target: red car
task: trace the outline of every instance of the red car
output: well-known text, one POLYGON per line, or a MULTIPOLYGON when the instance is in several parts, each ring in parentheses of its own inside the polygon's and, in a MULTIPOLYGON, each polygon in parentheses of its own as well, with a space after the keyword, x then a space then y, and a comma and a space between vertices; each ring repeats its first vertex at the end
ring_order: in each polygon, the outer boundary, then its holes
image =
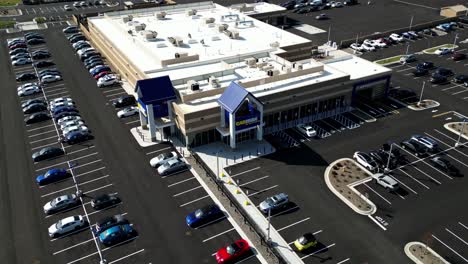
POLYGON ((252 253, 250 249, 250 247, 247 241, 243 239, 239 239, 241 240, 238 240, 232 244, 225 247, 219 250, 216 254, 216 259, 218 264, 233 263, 240 260, 242 258, 252 253))
POLYGON ((466 59, 466 54, 462 53, 454 53, 452 57, 453 60, 456 61, 462 60, 466 59))
POLYGON ((112 73, 108 71, 104 71, 100 73, 98 73, 98 74, 94 76, 95 80, 100 80, 98 79, 106 75, 110 74, 112 73))
POLYGON ((20 43, 10 46, 9 47, 10 50, 13 50, 19 48, 27 48, 27 45, 22 43, 20 43))

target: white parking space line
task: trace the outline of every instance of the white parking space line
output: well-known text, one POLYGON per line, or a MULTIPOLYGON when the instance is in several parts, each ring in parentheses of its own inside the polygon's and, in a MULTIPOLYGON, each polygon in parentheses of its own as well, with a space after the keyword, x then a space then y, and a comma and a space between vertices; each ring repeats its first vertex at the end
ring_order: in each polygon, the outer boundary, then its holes
POLYGON ((77 150, 71 152, 67 152, 68 155, 77 153, 83 151, 91 149, 95 147, 94 145, 92 146, 91 146, 77 150))
POLYGON ((468 168, 468 165, 452 156, 449 154, 447 154, 445 155, 456 161, 464 166, 468 168))
MULTIPOLYGON (((319 230, 313 233, 314 236, 322 232, 323 232, 323 230, 319 230)), ((288 245, 294 244, 293 243, 297 240, 294 240, 290 242, 289 241, 288 245)))
POLYGON ((455 143, 457 140, 440 131, 436 129, 433 130, 440 134, 454 141, 455 143))
POLYGON ((408 186, 402 182, 397 179, 396 177, 392 176, 390 177, 392 178, 400 184, 404 186, 406 188, 413 192, 413 193, 417 195, 418 193, 408 186))
POLYGON ((58 88, 47 90, 47 92, 51 92, 64 90, 68 89, 65 87, 61 87, 63 88, 58 88))
POLYGON ((460 87, 463 87, 463 84, 456 84, 456 85, 441 89, 443 91, 445 91, 460 87))
POLYGON ((412 165, 411 167, 417 170, 432 180, 438 184, 441 185, 441 182, 440 182, 429 175, 425 172, 416 167, 417 166, 412 165))
POLYGON ((468 227, 462 223, 460 222, 457 223, 463 227, 468 230, 468 227))
POLYGON ((75 170, 81 167, 87 166, 98 162, 102 161, 102 159, 97 159, 99 160, 96 160, 86 163, 78 165, 77 165, 73 167, 74 171, 77 171, 75 170))
POLYGON ((127 125, 139 122, 141 121, 138 119, 133 121, 128 122, 124 123, 127 125))
POLYGON ((49 127, 54 126, 54 124, 50 124, 52 125, 48 125, 44 126, 31 129, 27 130, 27 132, 31 132, 37 130, 49 127))
POLYGON ((295 206, 295 207, 287 209, 288 210, 278 212, 272 215, 269 216, 271 217, 266 217, 267 219, 270 218, 286 213, 297 209, 298 207, 299 209, 299 206, 295 206))
POLYGON ((53 93, 51 94, 47 94, 47 96, 51 96, 51 97, 59 95, 66 94, 69 92, 67 91, 62 91, 64 92, 53 93))
POLYGON ((232 231, 236 229, 234 227, 230 229, 217 234, 213 236, 203 240, 202 242, 204 243, 210 240, 220 236, 227 233, 232 231))
POLYGON ((233 178, 246 173, 256 170, 260 169, 262 167, 255 167, 255 168, 244 171, 230 176, 232 177, 230 178, 233 178))
MULTIPOLYGON (((447 143, 441 140, 440 139, 433 136, 428 133, 424 133, 435 140, 440 142, 447 146, 447 147, 451 148, 455 151, 466 157, 468 157, 468 155, 461 151, 456 148, 453 147, 447 143)), ((440 131, 436 130, 434 131, 438 132, 440 131)), ((441 132, 440 132, 440 133, 444 134, 441 132)))
POLYGON ((42 139, 29 142, 31 144, 37 143, 43 141, 51 139, 57 138, 56 134, 55 136, 53 136, 45 138, 42 139))
POLYGON ((185 182, 196 179, 196 178, 192 176, 193 177, 183 180, 182 180, 178 182, 168 185, 168 187, 172 187, 185 182))
POLYGON ((300 258, 303 259, 304 259, 314 255, 323 251, 332 247, 336 245, 334 242, 333 244, 331 244, 314 252, 303 257, 300 258))
POLYGON ((28 136, 30 138, 46 134, 53 132, 55 133, 56 132, 55 128, 54 130, 50 130, 45 132, 40 132, 42 133, 35 134, 28 136))
POLYGON ((371 215, 367 215, 369 219, 370 219, 376 224, 383 230, 385 231, 387 230, 385 226, 384 226, 371 215))
POLYGON ((311 217, 306 217, 308 218, 303 219, 291 224, 281 228, 277 229, 278 233, 279 232, 286 229, 301 223, 309 220, 310 218, 311 217))
POLYGON ((468 90, 468 89, 465 88, 464 90, 453 93, 451 94, 453 95, 457 95, 461 93, 467 92, 468 90))
POLYGON ((33 150, 40 149, 45 147, 53 145, 60 144, 59 142, 55 142, 47 144, 32 148, 30 149, 33 150))
POLYGON ((465 261, 466 262, 468 262, 468 259, 467 259, 464 257, 459 253, 449 246, 444 242, 438 238, 434 235, 430 235, 434 238, 440 243, 450 250, 465 261))
POLYGON ((50 89, 48 88, 62 87, 66 85, 63 83, 61 83, 59 84, 48 85, 43 88, 43 90, 50 89))
POLYGON ((262 177, 261 177, 250 181, 239 185, 239 187, 241 187, 252 183, 255 182, 262 180, 269 177, 269 175, 267 175, 262 177))
MULTIPOLYGON (((71 189, 75 188, 75 185, 71 185, 73 186, 68 187, 55 191, 42 195, 41 194, 41 198, 47 197, 57 193, 65 191, 71 189)), ((86 184, 90 183, 106 178, 110 176, 111 175, 104 175, 104 176, 93 179, 82 183, 78 183, 78 186, 86 185, 86 184)), ((87 191, 86 193, 88 193, 87 191)))
POLYGON ((227 218, 227 216, 225 215, 217 219, 211 221, 207 223, 197 227, 194 229, 200 229, 213 223, 221 220, 227 218))
POLYGON ((59 254, 68 250, 84 244, 85 244, 94 240, 92 237, 91 239, 75 244, 74 245, 58 251, 54 252, 53 255, 55 255, 59 254))
POLYGON ((114 184, 110 183, 112 184, 108 184, 94 189, 84 192, 86 194, 92 193, 99 190, 112 186, 114 184))
POLYGON ((172 196, 175 197, 176 197, 192 191, 202 188, 201 184, 200 186, 195 187, 191 189, 178 193, 172 196))
MULTIPOLYGON (((64 161, 66 162, 61 162, 56 164, 44 167, 34 170, 37 172, 43 170, 49 169, 50 168, 55 167, 59 165, 66 164, 68 161, 64 161)), ((69 162, 78 160, 91 156, 98 154, 98 152, 94 152, 96 153, 93 153, 83 156, 73 159, 69 160, 70 161, 69 162)))
MULTIPOLYGON (((76 174, 75 178, 77 178, 81 176, 82 176, 98 171, 106 168, 105 166, 100 168, 99 168, 89 171, 79 174, 76 174)), ((70 171, 70 169, 67 170, 70 171)), ((74 169, 75 171, 75 168, 74 169)))
POLYGON ((150 155, 154 153, 160 152, 168 149, 171 149, 171 147, 168 147, 164 148, 157 150, 145 153, 147 154, 145 155, 150 155))
POLYGON ((403 170, 399 168, 398 170, 402 172, 409 177, 421 185, 427 189, 431 189, 430 188, 415 178, 403 170))
POLYGON ((183 204, 178 207, 183 207, 187 205, 191 204, 198 201, 209 197, 209 195, 208 195, 201 197, 191 201, 183 204))
POLYGON ((468 242, 467 242, 460 237, 456 234, 447 228, 444 229, 451 234, 466 245, 468 246, 468 242))
POLYGON ((115 91, 122 90, 122 88, 118 88, 114 89, 103 91, 103 93, 107 93, 115 91))
POLYGON ((335 264, 341 264, 349 261, 350 259, 351 258, 346 258, 348 259, 345 259, 335 264))
POLYGON ((124 94, 127 94, 127 92, 125 91, 121 92, 120 92, 112 94, 106 95, 106 97, 111 97, 124 94))
POLYGON ((280 185, 275 185, 270 187, 269 187, 253 193, 249 194, 247 194, 248 197, 261 193, 262 193, 275 188, 279 186, 280 185))
POLYGON ((135 255, 140 253, 144 251, 146 249, 142 249, 138 251, 137 251, 122 257, 118 259, 114 260, 108 263, 111 264, 118 262, 127 258, 135 255))
POLYGON ((386 198, 381 195, 376 191, 365 183, 362 184, 367 187, 370 190, 377 195, 386 202, 391 205, 392 203, 386 199, 386 198))

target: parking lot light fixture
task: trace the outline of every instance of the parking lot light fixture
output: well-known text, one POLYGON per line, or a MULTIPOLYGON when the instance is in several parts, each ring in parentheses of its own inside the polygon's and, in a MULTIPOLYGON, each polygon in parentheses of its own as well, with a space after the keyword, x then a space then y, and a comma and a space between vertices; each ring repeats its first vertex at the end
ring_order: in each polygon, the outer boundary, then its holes
POLYGON ((422 99, 425 86, 425 81, 423 81, 422 89, 421 92, 419 100, 417 104, 419 106, 420 106, 422 99))
POLYGON ((384 174, 386 174, 390 172, 390 168, 389 170, 391 156, 392 152, 393 144, 394 143, 390 144, 389 152, 388 153, 388 157, 387 161, 386 166, 384 169, 384 174))
POLYGON ((454 45, 453 49, 455 49, 456 42, 458 38, 458 33, 456 33, 454 38, 454 42, 453 47, 454 45))
POLYGON ((407 46, 405 55, 408 55, 410 45, 411 44, 407 43, 407 46))
POLYGON ((411 16, 411 17, 409 28, 409 32, 411 30, 414 17, 414 16, 415 15, 411 16))
POLYGON ((455 147, 459 147, 457 146, 461 145, 460 142, 462 135, 464 131, 465 125, 468 121, 468 119, 465 118, 462 122, 462 127, 458 136, 458 138, 455 144, 455 147))

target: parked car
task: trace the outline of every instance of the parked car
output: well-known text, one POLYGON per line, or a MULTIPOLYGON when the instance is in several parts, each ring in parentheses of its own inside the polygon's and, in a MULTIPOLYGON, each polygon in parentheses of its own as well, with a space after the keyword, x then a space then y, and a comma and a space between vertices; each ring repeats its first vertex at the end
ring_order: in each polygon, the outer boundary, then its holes
POLYGON ((21 106, 23 109, 29 106, 29 105, 36 104, 42 104, 46 106, 47 108, 47 106, 46 102, 42 99, 32 99, 28 100, 22 103, 21 106))
POLYGON ((108 71, 104 71, 102 72, 101 72, 94 76, 95 80, 98 80, 103 77, 114 73, 108 71))
POLYGON ((64 10, 67 11, 72 11, 73 10, 72 7, 71 7, 68 5, 64 5, 64 10))
POLYGON ((49 52, 45 51, 37 51, 39 52, 34 52, 31 54, 33 59, 43 59, 51 57, 51 54, 49 52))
POLYGON ((43 148, 39 151, 32 154, 32 158, 34 162, 37 162, 53 158, 64 155, 64 152, 62 148, 54 147, 47 147, 43 148))
POLYGON ((49 170, 45 173, 45 174, 37 176, 36 179, 36 183, 40 186, 41 186, 57 182, 71 177, 72 176, 66 169, 60 168, 54 168, 49 170))
POLYGON ((250 247, 247 241, 243 239, 241 239, 234 242, 234 243, 222 248, 216 252, 215 258, 216 258, 218 264, 231 263, 235 263, 243 258, 244 258, 250 254, 252 254, 250 247))
POLYGON ((187 169, 187 164, 183 161, 181 159, 177 158, 178 159, 173 159, 166 162, 158 167, 157 172, 158 170, 159 175, 163 176, 182 171, 187 169))
POLYGON ((58 119, 57 123, 60 125, 61 125, 67 122, 72 121, 79 121, 83 119, 78 115, 76 116, 66 116, 62 118, 58 119))
POLYGON ((357 43, 352 43, 350 46, 351 49, 358 51, 362 51, 364 50, 362 46, 361 48, 361 45, 357 43))
POLYGON ((193 228, 197 228, 213 222, 221 219, 225 217, 224 213, 220 210, 219 206, 215 204, 211 204, 206 206, 205 206, 191 213, 186 216, 186 223, 189 227, 193 228))
POLYGON ((117 196, 118 195, 114 193, 112 194, 103 194, 98 196, 91 201, 91 205, 94 209, 99 210, 101 210, 117 204, 121 203, 121 199, 117 196))
POLYGON ((365 44, 362 44, 361 47, 363 50, 368 51, 375 51, 375 47, 365 44))
POLYGON ((437 142, 433 139, 429 137, 425 136, 417 135, 413 135, 411 138, 411 140, 413 140, 419 143, 428 149, 429 151, 434 152, 438 151, 439 146, 437 142))
POLYGON ((123 217, 125 216, 118 214, 120 215, 115 215, 107 217, 104 218, 98 221, 93 228, 95 235, 98 235, 103 231, 115 226, 126 224, 130 224, 128 220, 123 217))
POLYGON ((448 83, 447 77, 444 76, 439 74, 433 74, 430 79, 431 83, 436 84, 443 84, 448 83))
POLYGON ((30 58, 19 58, 17 59, 12 61, 12 65, 14 66, 18 66, 25 65, 33 63, 32 62, 30 58))
POLYGON ((173 159, 177 159, 178 157, 177 153, 174 151, 170 152, 168 152, 160 154, 150 160, 150 165, 153 167, 157 168, 168 161, 173 159))
POLYGON ((415 55, 413 54, 408 54, 410 55, 405 55, 400 58, 400 63, 404 64, 416 61, 417 59, 415 55))
POLYGON ((54 238, 77 230, 86 226, 87 224, 83 216, 79 215, 75 215, 77 216, 71 216, 60 220, 56 223, 50 226, 48 230, 49 234, 50 237, 54 238))
POLYGON ((68 97, 60 97, 58 98, 52 99, 50 102, 50 106, 65 102, 67 102, 74 103, 72 99, 68 97))
POLYGON ((18 53, 12 56, 10 56, 10 59, 13 61, 23 58, 30 58, 30 57, 29 53, 18 53))
POLYGON ((66 101, 68 102, 52 103, 50 105, 50 109, 53 113, 57 108, 64 107, 70 107, 75 108, 75 104, 74 102, 70 102, 66 101))
POLYGON ((74 131, 66 134, 62 140, 63 143, 67 143, 71 145, 83 142, 90 140, 94 138, 89 132, 79 131, 74 131))
POLYGON ((466 54, 457 52, 458 53, 454 53, 452 56, 452 58, 454 61, 458 61, 466 59, 466 54))
POLYGON ((20 48, 27 48, 27 47, 26 43, 19 43, 9 46, 10 51, 11 50, 14 50, 20 48))
POLYGON ((40 61, 35 63, 34 64, 33 66, 37 68, 42 68, 52 66, 56 64, 52 61, 48 60, 44 61, 40 61))
POLYGON ((454 78, 454 82, 459 83, 464 83, 468 81, 468 75, 460 74, 462 75, 458 75, 454 78))
POLYGON ((80 116, 78 112, 63 112, 59 114, 55 116, 54 115, 54 119, 56 122, 61 119, 65 117, 76 116, 74 117, 80 116))
POLYGON ((47 42, 43 39, 38 38, 34 38, 27 41, 28 46, 29 45, 36 45, 45 43, 47 42))
POLYGON ((426 69, 428 70, 434 68, 434 66, 433 62, 425 61, 426 62, 418 63, 416 66, 417 69, 426 69))
POLYGON ((30 86, 25 88, 24 88, 17 92, 18 96, 20 97, 27 96, 35 94, 42 92, 41 91, 40 87, 36 86, 30 86))
POLYGON ((61 107, 55 107, 53 112, 52 113, 53 116, 55 116, 63 112, 80 112, 73 106, 63 106, 61 107))
POLYGON ((76 26, 68 26, 62 30, 63 32, 64 33, 69 34, 73 34, 79 32, 79 28, 76 26))
POLYGON ((41 78, 41 82, 44 83, 49 83, 56 82, 62 80, 62 77, 59 75, 48 75, 50 74, 43 76, 41 78))
POLYGON ((329 16, 326 14, 322 13, 322 14, 316 16, 315 19, 318 20, 324 20, 329 19, 329 16))
POLYGON ((43 206, 44 213, 47 215, 52 214, 74 207, 80 203, 80 199, 74 194, 66 194, 68 195, 63 195, 59 196, 48 202, 43 206))
POLYGON ((317 135, 317 131, 312 127, 308 125, 298 125, 296 128, 303 134, 308 137, 315 137, 317 135))
POLYGON ((274 211, 286 207, 289 203, 289 198, 287 194, 283 193, 280 193, 273 196, 269 197, 259 204, 259 210, 266 214, 270 211, 274 211))
POLYGON ((353 158, 361 165, 367 169, 372 172, 375 172, 378 168, 378 167, 374 160, 366 153, 360 151, 356 151, 353 155, 353 158))
POLYGON ((75 132, 92 133, 86 125, 82 125, 78 126, 78 125, 76 126, 72 126, 68 127, 63 130, 63 136, 65 137, 70 133, 75 132))
POLYGON ((26 106, 28 107, 23 108, 23 113, 26 114, 31 114, 47 110, 47 108, 46 104, 38 103, 34 104, 33 104, 26 106))
POLYGON ((378 174, 373 174, 371 175, 375 182, 379 185, 380 185, 386 189, 390 190, 391 191, 396 191, 399 187, 398 183, 395 180, 395 179, 390 176, 386 174, 380 173, 376 173, 378 174))
POLYGON ((453 71, 449 69, 440 67, 432 74, 435 75, 437 74, 447 77, 454 75, 453 71))
POLYGON ((117 112, 117 115, 119 118, 123 118, 131 116, 138 114, 139 111, 137 107, 133 106, 129 106, 131 107, 127 107, 117 112))
POLYGON ((305 251, 306 250, 312 247, 314 247, 318 245, 318 241, 317 240, 313 234, 309 232, 310 233, 306 233, 294 241, 294 245, 299 252, 305 251))
POLYGON ((434 54, 439 55, 444 55, 449 54, 454 52, 454 49, 452 48, 448 48, 442 47, 444 48, 440 48, 435 51, 434 54))
POLYGON ((99 236, 99 240, 103 245, 107 246, 111 246, 124 241, 132 238, 136 236, 136 232, 130 224, 123 224, 115 226, 114 226, 105 230, 101 232, 99 236))
POLYGON ((414 31, 408 31, 407 33, 415 38, 419 38, 420 37, 419 34, 414 31))
POLYGON ((37 112, 39 113, 34 113, 24 119, 24 120, 26 124, 32 124, 45 121, 51 119, 50 115, 46 112, 37 112))
POLYGON ((391 39, 397 42, 401 42, 403 41, 403 37, 395 33, 393 33, 388 37, 391 39))
POLYGON ((115 75, 112 75, 110 74, 100 78, 97 82, 97 86, 101 88, 104 87, 111 86, 119 83, 119 81, 115 75))
POLYGON ((19 48, 17 49, 16 49, 9 51, 9 55, 11 56, 21 53, 28 53, 28 49, 24 48, 19 48))
POLYGON ((439 156, 435 156, 430 159, 429 160, 430 164, 432 165, 443 172, 453 176, 457 176, 460 173, 459 170, 446 159, 443 158, 439 156))
POLYGON ((411 152, 417 157, 422 157, 426 155, 427 154, 427 150, 424 146, 417 142, 413 140, 406 140, 400 143, 402 148, 411 152))
POLYGON ((62 130, 68 127, 74 126, 78 126, 86 124, 81 120, 70 120, 72 121, 67 121, 63 123, 60 125, 60 129, 62 130))
POLYGON ((113 101, 112 103, 115 108, 119 108, 124 107, 131 106, 136 104, 136 100, 134 96, 132 95, 124 95, 113 101))
POLYGON ((426 69, 422 68, 417 68, 412 72, 413 76, 418 77, 423 76, 428 74, 430 72, 426 69))

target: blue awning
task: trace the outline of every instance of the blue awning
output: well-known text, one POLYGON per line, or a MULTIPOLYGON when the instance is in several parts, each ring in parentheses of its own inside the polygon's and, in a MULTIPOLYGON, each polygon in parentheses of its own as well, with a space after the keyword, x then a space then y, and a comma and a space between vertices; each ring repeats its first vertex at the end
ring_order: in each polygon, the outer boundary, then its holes
POLYGON ((160 104, 166 102, 170 100, 176 100, 176 94, 173 86, 169 76, 158 77, 149 79, 139 80, 136 82, 135 92, 137 92, 139 97, 139 101, 143 102, 146 105, 153 104, 160 104))
POLYGON ((225 109, 229 112, 232 113, 236 111, 243 102, 249 93, 246 89, 239 84, 234 82, 231 82, 229 86, 225 89, 224 93, 219 97, 218 102, 225 109))

